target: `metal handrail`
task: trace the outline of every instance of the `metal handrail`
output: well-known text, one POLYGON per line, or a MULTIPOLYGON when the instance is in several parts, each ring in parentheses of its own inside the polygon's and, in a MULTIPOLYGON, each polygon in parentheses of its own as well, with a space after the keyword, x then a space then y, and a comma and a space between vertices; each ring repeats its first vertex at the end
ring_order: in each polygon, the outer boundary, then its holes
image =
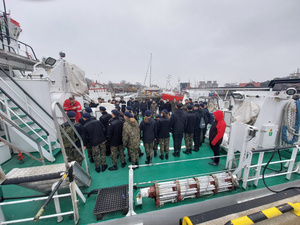
MULTIPOLYGON (((13 38, 2 32, 0 32, 0 35, 2 35, 6 37, 7 39, 7 37, 17 42, 18 43, 19 43, 25 46, 26 47, 30 48, 32 53, 33 53, 33 55, 36 61, 38 61, 38 60, 34 51, 32 47, 29 45, 14 38, 13 38)), ((8 46, 9 48, 13 48, 9 45, 8 46)))
POLYGON ((49 132, 41 125, 27 112, 25 111, 27 110, 23 109, 24 108, 20 106, 17 102, 12 99, 14 98, 11 98, 9 94, 6 92, 0 87, 0 89, 14 104, 18 107, 33 121, 48 135, 46 136, 49 136, 49 132))
POLYGON ((37 102, 36 101, 28 92, 27 94, 27 91, 22 88, 9 74, 0 66, 0 70, 15 84, 24 92, 26 96, 28 96, 41 110, 42 108, 42 112, 43 110, 47 116, 48 115, 52 120, 54 118, 37 102))
POLYGON ((300 79, 277 79, 275 80, 271 80, 269 84, 268 83, 268 87, 273 88, 275 88, 273 87, 277 84, 282 84, 286 83, 284 84, 290 83, 288 84, 295 83, 300 83, 300 79))
POLYGON ((37 144, 39 153, 42 160, 42 163, 45 165, 43 154, 42 152, 40 143, 24 131, 15 123, 8 118, 7 115, 0 110, 0 115, 5 121, 7 123, 14 127, 16 129, 28 138, 37 144))
POLYGON ((53 102, 52 105, 52 110, 53 118, 57 132, 58 137, 60 145, 61 145, 61 149, 63 156, 63 157, 67 171, 69 168, 69 166, 65 149, 61 133, 62 131, 64 135, 65 135, 75 148, 80 154, 83 157, 85 165, 86 171, 89 175, 88 167, 86 159, 84 152, 84 148, 83 141, 81 137, 76 129, 74 125, 69 118, 65 112, 65 111, 59 102, 53 102), (79 150, 79 149, 74 142, 66 132, 60 125, 58 122, 55 108, 56 106, 58 107, 62 114, 62 115, 67 121, 72 128, 75 133, 80 141, 81 146, 81 150, 79 150))
POLYGON ((296 145, 293 145, 289 146, 284 146, 271 148, 259 149, 251 150, 252 153, 266 152, 271 151, 278 150, 282 150, 296 147, 296 145))

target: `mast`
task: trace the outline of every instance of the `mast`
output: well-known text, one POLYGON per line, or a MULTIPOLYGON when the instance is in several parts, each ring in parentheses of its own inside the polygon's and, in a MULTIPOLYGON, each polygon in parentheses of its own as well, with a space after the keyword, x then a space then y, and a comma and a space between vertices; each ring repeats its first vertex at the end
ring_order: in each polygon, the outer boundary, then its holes
POLYGON ((149 62, 150 68, 150 86, 148 87, 151 87, 151 79, 152 65, 152 52, 150 55, 150 64, 149 62))
POLYGON ((6 9, 6 5, 5 0, 3 0, 4 14, 4 19, 5 29, 7 37, 7 41, 9 50, 10 52, 10 36, 8 24, 7 13, 6 9))

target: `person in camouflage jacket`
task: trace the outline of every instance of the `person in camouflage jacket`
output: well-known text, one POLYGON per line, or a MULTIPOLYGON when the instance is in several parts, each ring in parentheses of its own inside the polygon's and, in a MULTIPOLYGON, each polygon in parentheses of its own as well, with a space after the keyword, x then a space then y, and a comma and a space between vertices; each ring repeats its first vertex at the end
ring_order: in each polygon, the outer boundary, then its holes
POLYGON ((128 112, 125 112, 124 115, 125 121, 123 125, 122 138, 123 146, 127 148, 128 152, 129 155, 131 159, 132 165, 138 165, 139 156, 140 138, 140 129, 138 124, 136 120, 134 119, 132 114, 128 112))
POLYGON ((152 117, 153 119, 154 115, 156 115, 157 111, 157 103, 153 100, 152 104, 150 106, 150 110, 152 113, 152 117))

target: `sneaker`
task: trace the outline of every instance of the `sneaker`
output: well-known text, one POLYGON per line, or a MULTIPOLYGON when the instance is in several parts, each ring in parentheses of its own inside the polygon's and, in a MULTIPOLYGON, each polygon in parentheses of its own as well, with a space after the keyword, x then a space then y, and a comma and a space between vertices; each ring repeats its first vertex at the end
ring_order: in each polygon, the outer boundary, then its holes
POLYGON ((219 165, 219 163, 213 162, 209 162, 209 164, 215 166, 219 165))
POLYGON ((94 163, 94 159, 93 158, 89 158, 89 161, 92 163, 94 163))
POLYGON ((107 169, 108 165, 102 165, 102 172, 103 172, 107 169))
POLYGON ((114 166, 108 168, 108 170, 113 171, 118 170, 118 168, 115 164, 114 166))
POLYGON ((121 165, 123 169, 126 165, 126 162, 125 162, 121 164, 121 165))
POLYGON ((97 173, 100 173, 101 171, 100 167, 96 167, 95 169, 97 173))

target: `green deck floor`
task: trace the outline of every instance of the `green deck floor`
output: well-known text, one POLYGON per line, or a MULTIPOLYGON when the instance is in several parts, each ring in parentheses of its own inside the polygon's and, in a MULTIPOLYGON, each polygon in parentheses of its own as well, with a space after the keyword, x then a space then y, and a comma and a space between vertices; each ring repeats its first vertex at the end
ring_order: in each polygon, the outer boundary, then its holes
MULTIPOLYGON (((222 171, 225 167, 226 157, 221 157, 219 166, 212 166, 208 164, 213 153, 208 144, 205 144, 201 147, 199 152, 193 152, 192 155, 186 155, 182 153, 180 158, 173 157, 171 149, 170 152, 169 160, 161 160, 158 156, 153 159, 153 163, 168 162, 176 162, 167 164, 152 166, 142 167, 134 171, 134 182, 138 183, 150 181, 159 181, 172 178, 176 178, 188 176, 198 175, 206 173, 210 174, 222 171), (206 157, 206 159, 186 161, 192 159, 201 158, 206 157)), ((106 171, 98 174, 94 169, 94 164, 88 162, 91 177, 93 178, 90 188, 81 188, 82 192, 87 193, 94 189, 102 188, 126 184, 128 184, 128 167, 121 168, 120 161, 118 165, 119 170, 115 171, 106 171)), ((180 205, 198 202, 213 198, 218 198, 246 191, 240 187, 233 191, 221 193, 209 196, 205 196, 195 199, 188 199, 178 203, 168 203, 160 208, 156 208, 154 199, 143 198, 143 205, 135 208, 135 213, 144 213, 155 210, 159 210, 170 207, 175 207, 180 205)), ((17 219, 34 217, 44 202, 39 200, 39 202, 27 203, 16 205, 2 206, 3 212, 7 221, 17 219)), ((89 224, 99 222, 93 214, 94 207, 96 199, 96 194, 90 196, 85 204, 80 199, 79 204, 80 219, 79 224, 89 224)), ((4 194, 4 198, 42 194, 38 192, 14 185, 2 186, 4 194)), ((13 158, 2 165, 3 170, 7 173, 14 167, 23 167, 38 166, 39 164, 25 155, 25 164, 18 164, 16 154, 13 158)), ((284 175, 274 178, 268 178, 266 183, 270 186, 287 182, 284 175)), ((68 198, 60 200, 62 211, 63 212, 72 210, 71 200, 68 198)), ((103 215, 103 221, 123 217, 122 211, 103 215)), ((35 223, 31 222, 19 223, 22 224, 56 224, 56 217, 51 219, 41 220, 35 223)), ((255 187, 251 182, 246 190, 248 191, 264 187, 263 181, 259 181, 259 186, 255 187)), ((54 212, 54 205, 52 201, 43 213, 46 215, 54 212)), ((59 224, 74 224, 73 219, 64 215, 64 220, 59 224)), ((56 157, 57 159, 55 163, 63 163, 61 152, 56 157)), ((291 181, 299 179, 300 175, 293 174, 291 181)), ((280 171, 280 165, 273 165, 269 167, 280 171)), ((265 161, 267 162, 272 153, 265 153, 265 161)), ((140 164, 144 164, 146 157, 145 155, 140 158, 140 164)), ((107 162, 110 167, 112 164, 112 160, 107 156, 107 162)), ((153 185, 153 183, 148 184, 137 184, 138 187, 142 186, 153 185)), ((276 154, 273 160, 278 160, 278 155, 276 154)), ((134 191, 134 197, 139 192, 134 191)), ((225 150, 220 153, 226 155, 225 150)), ((128 155, 126 159, 128 164, 128 155)), ((173 143, 170 143, 171 148, 173 143)), ((45 164, 52 164, 48 162, 45 164)), ((144 152, 143 146, 142 151, 144 152)))

